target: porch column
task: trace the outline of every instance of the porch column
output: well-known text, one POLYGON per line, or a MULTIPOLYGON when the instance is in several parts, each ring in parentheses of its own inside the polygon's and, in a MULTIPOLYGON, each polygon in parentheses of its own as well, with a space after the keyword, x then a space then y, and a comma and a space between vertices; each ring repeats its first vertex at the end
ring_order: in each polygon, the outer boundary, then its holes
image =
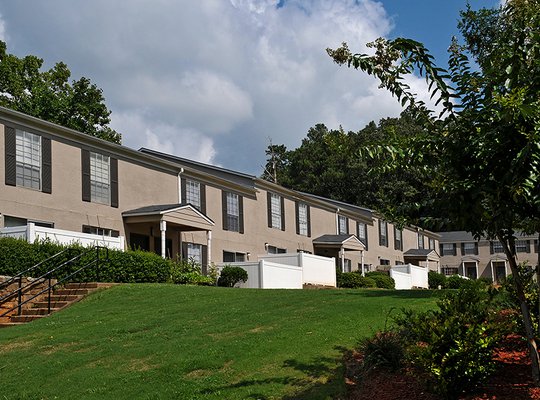
POLYGON ((364 276, 365 276, 364 259, 364 250, 362 250, 361 253, 361 275, 364 276))
POLYGON ((342 272, 345 272, 344 257, 344 250, 342 247, 340 251, 341 264, 342 268, 342 272))
POLYGON ((496 283, 494 272, 493 266, 493 262, 494 261, 490 260, 490 266, 492 278, 493 283, 496 283))
POLYGON ((212 231, 207 231, 207 270, 210 266, 212 257, 211 249, 212 241, 212 231))
POLYGON ((478 267, 479 262, 477 261, 475 261, 476 271, 476 279, 479 279, 480 278, 479 271, 479 265, 478 267))
POLYGON ((160 220, 161 243, 161 256, 162 258, 166 258, 166 221, 164 220, 160 220))
POLYGON ((440 262, 438 259, 437 264, 437 271, 440 275, 441 272, 441 269, 440 262))
POLYGON ((183 260, 182 247, 182 232, 179 232, 179 256, 180 254, 179 260, 181 261, 183 260))

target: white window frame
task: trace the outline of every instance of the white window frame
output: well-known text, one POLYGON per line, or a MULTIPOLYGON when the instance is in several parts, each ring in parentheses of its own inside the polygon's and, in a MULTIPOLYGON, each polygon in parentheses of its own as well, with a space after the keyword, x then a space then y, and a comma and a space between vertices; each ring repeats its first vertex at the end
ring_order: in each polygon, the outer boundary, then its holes
POLYGON ((454 256, 454 244, 452 243, 442 243, 442 252, 441 256, 454 256))
POLYGON ((348 221, 347 217, 346 217, 342 215, 338 215, 338 234, 341 235, 346 235, 348 230, 347 228, 348 221))
POLYGON ((42 187, 42 140, 41 136, 32 133, 17 129, 16 132, 16 185, 18 186, 40 191, 42 187))
POLYGON ((200 210, 201 206, 201 187, 199 182, 190 179, 186 179, 186 200, 185 198, 186 203, 189 203, 195 207, 200 210))
POLYGON ((367 224, 363 223, 358 223, 357 225, 358 237, 361 242, 365 245, 366 245, 367 233, 367 224))
POLYGON ((464 242, 463 245, 463 255, 475 255, 476 253, 476 244, 473 242, 464 242))
POLYGON ((298 218, 299 234, 304 236, 308 236, 308 205, 304 203, 298 203, 298 218))
POLYGON ((111 205, 111 170, 110 157, 97 152, 90 152, 90 178, 91 200, 93 202, 107 205, 111 205))
POLYGON ((515 249, 516 253, 525 253, 529 251, 529 244, 527 240, 516 240, 515 243, 515 249))
POLYGON ((418 232, 418 249, 425 249, 424 236, 422 233, 418 232))
POLYGON ((503 244, 496 240, 494 241, 492 241, 492 246, 494 255, 495 254, 504 253, 504 249, 503 244))
POLYGON ((201 244, 191 243, 187 243, 187 258, 189 262, 193 262, 199 265, 202 265, 202 246, 201 244))
POLYGON ((281 196, 274 193, 270 193, 270 199, 271 205, 270 203, 271 215, 271 227, 277 229, 282 229, 282 223, 281 196))
POLYGON ((239 232, 240 230, 240 206, 239 195, 231 192, 226 192, 226 203, 227 201, 226 207, 227 229, 228 231, 239 232))

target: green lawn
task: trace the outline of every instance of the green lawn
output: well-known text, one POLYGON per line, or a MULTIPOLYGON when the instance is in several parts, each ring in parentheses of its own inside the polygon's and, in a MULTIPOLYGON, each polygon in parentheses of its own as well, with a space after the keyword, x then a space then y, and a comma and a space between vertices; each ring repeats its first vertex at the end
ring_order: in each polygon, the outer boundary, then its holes
POLYGON ((0 329, 0 399, 300 399, 322 399, 339 397, 344 391, 341 357, 344 351, 353 347, 359 338, 383 327, 389 311, 403 307, 425 309, 433 306, 435 299, 430 291, 334 290, 260 290, 145 284, 117 286, 97 293, 61 312, 24 326, 0 329))

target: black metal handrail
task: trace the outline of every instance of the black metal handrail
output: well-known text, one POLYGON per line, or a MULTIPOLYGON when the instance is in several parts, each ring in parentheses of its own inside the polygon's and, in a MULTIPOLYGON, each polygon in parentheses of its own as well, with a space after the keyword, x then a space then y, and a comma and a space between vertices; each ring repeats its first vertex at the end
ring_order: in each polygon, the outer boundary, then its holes
POLYGON ((94 265, 96 266, 96 280, 99 281, 100 275, 100 249, 104 249, 106 253, 105 261, 109 261, 109 255, 108 248, 99 246, 95 246, 82 252, 52 269, 25 285, 22 285, 22 275, 18 274, 19 278, 19 288, 3 296, 0 300, 0 304, 9 298, 17 296, 17 304, 4 312, 0 317, 5 316, 18 308, 17 315, 21 315, 23 306, 42 294, 48 291, 48 315, 51 311, 51 297, 53 289, 57 286, 65 282, 85 269, 94 265), (52 282, 54 273, 60 270, 64 267, 73 263, 94 250, 96 253, 95 258, 68 275, 57 281, 53 284, 52 282), (22 302, 22 295, 25 290, 29 290, 31 287, 48 280, 48 286, 22 302))

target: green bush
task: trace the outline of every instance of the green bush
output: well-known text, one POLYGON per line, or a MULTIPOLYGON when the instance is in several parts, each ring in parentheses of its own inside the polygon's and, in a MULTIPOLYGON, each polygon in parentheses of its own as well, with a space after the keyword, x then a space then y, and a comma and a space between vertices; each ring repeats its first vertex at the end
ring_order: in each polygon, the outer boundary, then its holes
POLYGON ((458 275, 452 275, 447 278, 447 283, 446 287, 449 289, 459 289, 465 284, 466 286, 468 280, 458 275))
MULTIPOLYGON (((213 284, 213 279, 202 276, 198 267, 191 266, 190 270, 183 269, 179 271, 178 264, 169 259, 164 259, 157 254, 143 251, 123 251, 101 249, 99 253, 101 261, 98 268, 93 266, 83 270, 71 279, 76 281, 129 282, 168 282, 202 284, 213 284), (178 273, 184 273, 191 272, 190 276, 179 280, 178 273)), ((58 280, 68 276, 82 266, 91 262, 95 259, 96 253, 78 245, 67 247, 48 241, 37 241, 33 243, 28 243, 24 240, 9 238, 0 238, 0 275, 12 276, 47 259, 63 250, 67 250, 49 262, 45 262, 29 274, 33 277, 37 277, 80 254, 84 254, 84 256, 72 263, 64 266, 54 275, 58 280)))
POLYGON ((373 279, 366 277, 362 277, 359 273, 353 272, 348 272, 346 273, 341 273, 337 275, 337 286, 343 288, 372 288, 376 287, 376 283, 373 279))
POLYGON ((405 359, 405 351, 402 337, 398 332, 386 331, 377 332, 374 336, 363 339, 359 342, 357 349, 363 356, 361 368, 361 373, 367 373, 376 368, 383 368, 395 372, 401 368, 405 359))
POLYGON ((446 288, 447 284, 447 278, 444 274, 433 271, 429 271, 428 274, 428 285, 430 289, 437 289, 440 287, 442 289, 446 288))
POLYGON ((444 294, 438 302, 438 309, 425 312, 405 311, 396 321, 399 330, 408 344, 407 353, 414 365, 421 369, 428 377, 428 382, 434 391, 446 398, 455 399, 463 392, 473 388, 489 376, 494 370, 493 350, 504 333, 500 325, 495 322, 494 292, 485 290, 483 285, 474 281, 461 289, 444 294))
POLYGON ((377 288, 390 289, 395 289, 395 280, 386 273, 382 272, 374 271, 373 272, 369 272, 365 274, 365 276, 374 280, 377 288))
POLYGON ((248 275, 247 271, 239 267, 233 266, 225 266, 222 270, 219 278, 218 279, 218 286, 227 287, 234 287, 237 283, 242 282, 246 282, 248 279, 248 275))

